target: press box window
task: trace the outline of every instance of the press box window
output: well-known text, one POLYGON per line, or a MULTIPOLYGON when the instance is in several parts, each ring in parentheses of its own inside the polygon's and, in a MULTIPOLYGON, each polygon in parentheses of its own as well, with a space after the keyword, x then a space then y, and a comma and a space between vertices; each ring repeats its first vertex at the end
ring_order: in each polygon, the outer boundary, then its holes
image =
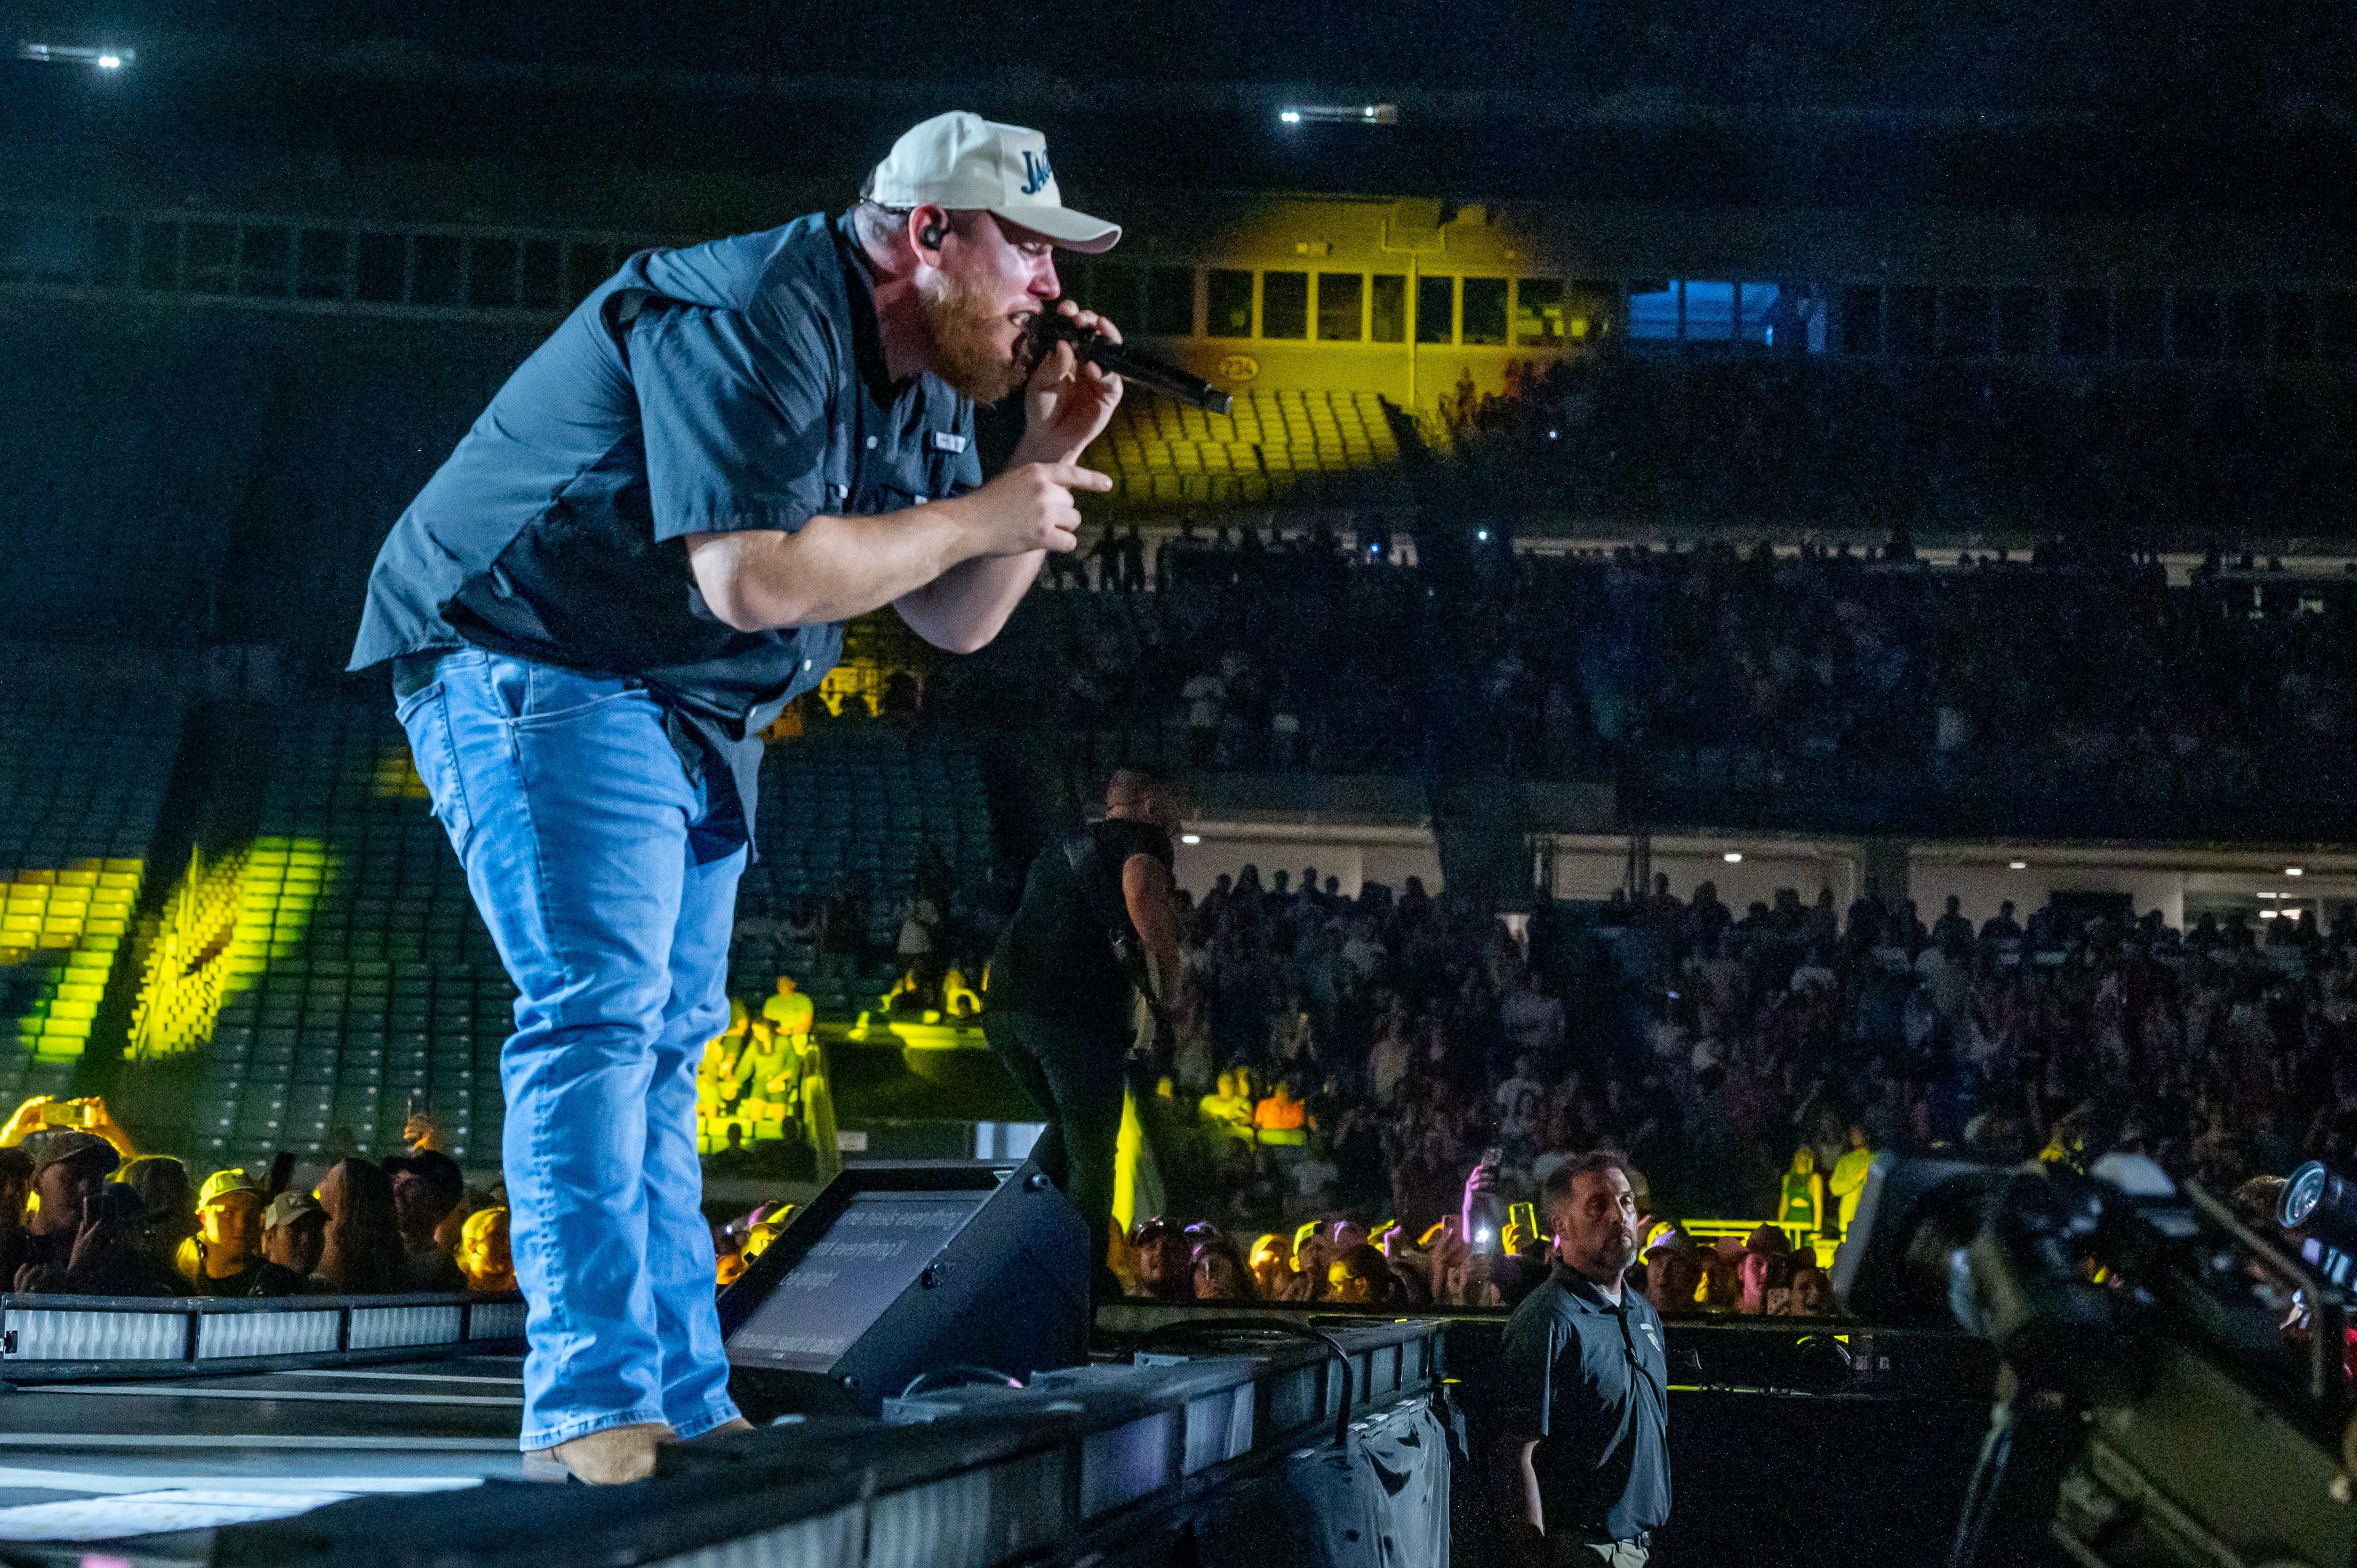
POLYGON ((1859 356, 1878 355, 1881 349, 1881 292, 1878 287, 1861 285, 1846 288, 1842 295, 1841 322, 1842 350, 1846 355, 1859 356))
POLYGON ((1317 280, 1318 338, 1321 340, 1356 342, 1362 338, 1363 279, 1361 274, 1320 273, 1317 280))
POLYGON ((1189 337, 1194 329, 1194 275, 1190 267, 1156 266, 1144 271, 1145 295, 1138 317, 1139 329, 1146 336, 1189 337))
POLYGON ((1990 354, 1992 337, 1991 295, 1978 288, 1952 288, 1943 291, 1941 306, 1940 354, 1946 358, 1985 358, 1990 354))
POLYGON ((1515 338, 1520 345, 1543 347, 1559 347, 1566 336, 1564 306, 1564 286, 1560 280, 1526 278, 1517 281, 1515 292, 1515 338))
POLYGON ((2281 360, 2304 359, 2309 357, 2314 340, 2314 318, 2309 295, 2293 291, 2278 291, 2272 296, 2273 357, 2281 360))
POLYGON ((1448 344, 1453 341, 1454 316, 1454 278, 1443 276, 1426 276, 1417 279, 1415 341, 1426 344, 1448 344))
POLYGON ((1629 300, 1630 337, 1640 341, 1675 340, 1679 336, 1679 284, 1647 281, 1631 283, 1629 300))
POLYGON ((1468 278, 1463 281, 1462 324, 1461 342, 1467 345, 1503 345, 1507 339, 1508 280, 1501 278, 1468 278))
POLYGON ((1089 306, 1109 317, 1118 325, 1126 326, 1135 322, 1141 289, 1139 272, 1127 264, 1100 262, 1093 264, 1090 277, 1087 299, 1089 306))
POLYGON ((1406 317, 1405 277, 1399 274, 1377 274, 1372 280, 1371 301, 1371 339, 1379 343, 1400 343, 1405 340, 1406 317))
POLYGON ((1207 335, 1215 338, 1243 338, 1252 337, 1253 313, 1253 274, 1243 271, 1215 269, 1207 273, 1207 335))
POLYGON ((1924 358, 1932 352, 1935 291, 1928 286, 1908 285, 1891 288, 1887 296, 1887 349, 1892 355, 1924 358))
POLYGON ((2257 291, 2243 290, 2224 295, 2222 302, 2225 352, 2230 359, 2256 360, 2266 356, 2268 326, 2266 295, 2257 291))
POLYGON ((2220 295, 2211 290, 2176 290, 2173 298, 2172 348, 2175 358, 2208 360, 2220 357, 2220 295))
POLYGON ((2115 353, 2118 358, 2133 360, 2158 360, 2163 357, 2168 313, 2166 297, 2162 289, 2120 289, 2115 297, 2115 353))
POLYGON ((1295 272, 1265 272, 1262 276, 1261 336, 1265 338, 1297 339, 1308 337, 1308 274, 1295 272))
POLYGON ((2057 353, 2067 359, 2100 359, 2107 356, 2109 335, 2108 299, 2104 290, 2093 288, 2071 288, 2061 291, 2056 324, 2057 353))
POLYGON ((1997 294, 1999 345, 2007 358, 2042 358, 2046 353, 2049 325, 2046 290, 2037 287, 2018 286, 2002 289, 1997 294))
POLYGON ((1564 336, 1572 341, 1583 341, 1604 337, 1610 332, 1619 289, 1615 284, 1598 281, 1575 281, 1566 286, 1563 303, 1564 336))

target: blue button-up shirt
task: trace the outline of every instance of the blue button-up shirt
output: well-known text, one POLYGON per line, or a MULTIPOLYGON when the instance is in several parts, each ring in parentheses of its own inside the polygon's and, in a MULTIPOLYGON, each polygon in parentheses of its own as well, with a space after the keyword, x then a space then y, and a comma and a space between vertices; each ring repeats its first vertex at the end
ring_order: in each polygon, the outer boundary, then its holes
POLYGON ((867 265, 844 220, 813 215, 766 232, 636 255, 591 294, 520 367, 394 525, 373 566, 351 670, 466 644, 595 673, 640 678, 663 704, 683 760, 697 774, 717 762, 734 773, 737 811, 716 811, 699 835, 699 856, 725 854, 751 836, 759 732, 794 695, 817 685, 841 655, 841 629, 834 624, 740 633, 710 614, 690 571, 683 536, 750 530, 799 531, 813 516, 889 512, 979 486, 971 404, 929 373, 895 385, 885 370, 867 265))

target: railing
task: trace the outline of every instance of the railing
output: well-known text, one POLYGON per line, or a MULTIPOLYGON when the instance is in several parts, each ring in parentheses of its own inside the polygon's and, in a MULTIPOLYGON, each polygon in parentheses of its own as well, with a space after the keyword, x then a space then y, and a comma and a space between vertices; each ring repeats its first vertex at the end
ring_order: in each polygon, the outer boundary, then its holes
POLYGON ((545 319, 569 308, 636 251, 681 239, 592 231, 327 220, 264 215, 159 211, 116 213, 0 206, 0 286, 73 295, 162 296, 188 302, 425 319, 545 319))
POLYGON ((526 1305, 519 1294, 491 1295, 303 1296, 264 1300, 0 1294, 0 1379, 21 1382, 198 1375, 460 1354, 522 1343, 526 1305))

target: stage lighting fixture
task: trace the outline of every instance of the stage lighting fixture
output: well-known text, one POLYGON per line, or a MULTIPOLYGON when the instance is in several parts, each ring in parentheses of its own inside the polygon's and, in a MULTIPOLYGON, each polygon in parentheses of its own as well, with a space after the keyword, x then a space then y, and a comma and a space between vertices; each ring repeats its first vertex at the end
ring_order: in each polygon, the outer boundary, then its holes
POLYGON ((137 52, 134 48, 100 46, 59 45, 27 41, 19 43, 17 59, 44 63, 80 64, 108 71, 117 70, 135 61, 137 52))
POLYGON ((1288 125, 1306 124, 1351 124, 1372 125, 1392 125, 1397 123, 1398 113, 1395 103, 1378 103, 1363 105, 1301 105, 1286 107, 1279 112, 1280 123, 1288 125))
POLYGON ((1485 529, 1477 530, 1477 541, 1486 542, 1490 538, 1489 531, 1485 529))

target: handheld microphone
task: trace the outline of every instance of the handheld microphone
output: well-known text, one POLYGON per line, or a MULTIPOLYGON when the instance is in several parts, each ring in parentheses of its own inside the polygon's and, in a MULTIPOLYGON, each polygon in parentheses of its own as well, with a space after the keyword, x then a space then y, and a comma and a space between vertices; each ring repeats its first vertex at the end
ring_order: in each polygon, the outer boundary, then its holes
POLYGON ((1044 355, 1058 340, 1071 343, 1079 359, 1096 364, 1107 372, 1202 411, 1224 415, 1232 411, 1232 396, 1178 368, 1129 349, 1050 309, 1032 317, 1031 330, 1035 351, 1044 355))

